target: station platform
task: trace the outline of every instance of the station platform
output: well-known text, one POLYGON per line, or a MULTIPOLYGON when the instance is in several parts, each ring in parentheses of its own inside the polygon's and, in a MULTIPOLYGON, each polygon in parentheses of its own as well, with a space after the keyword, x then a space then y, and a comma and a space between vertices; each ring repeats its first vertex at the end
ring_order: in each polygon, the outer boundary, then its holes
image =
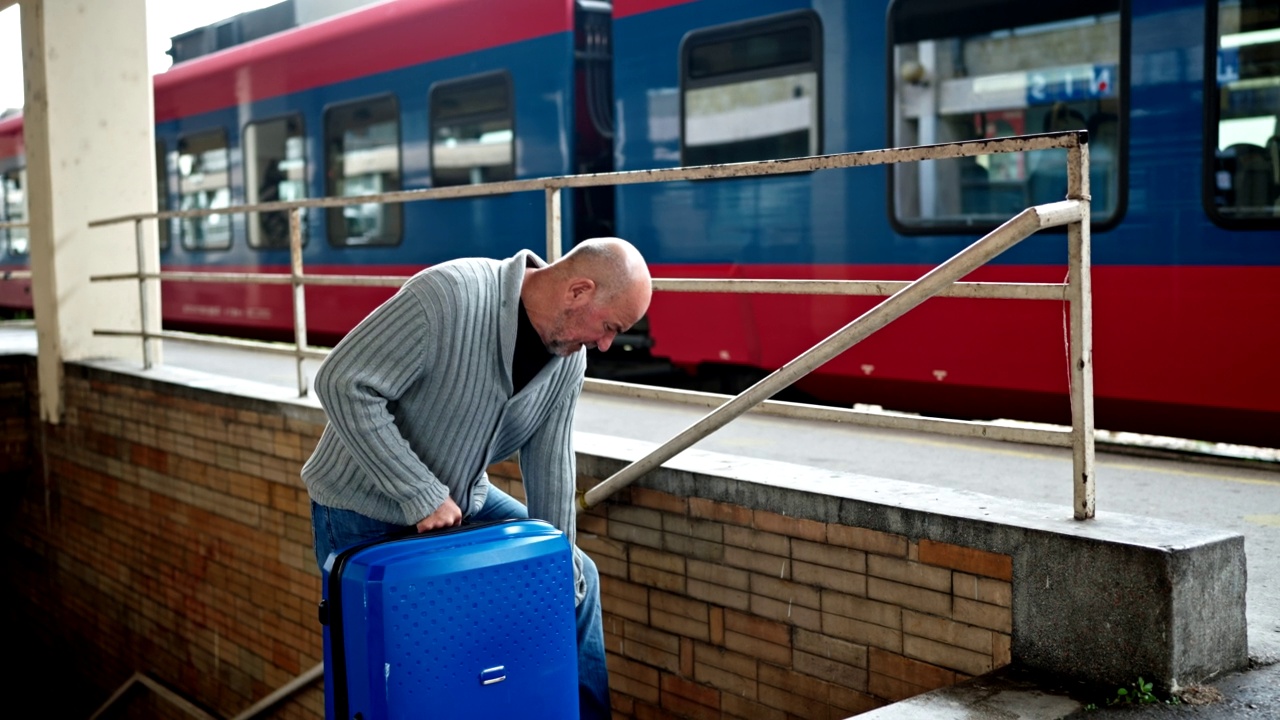
MULTIPOLYGON (((697 444, 695 449, 888 478, 1018 500, 1061 505, 1064 518, 1071 516, 1071 455, 1069 450, 765 416, 751 413, 697 444)), ((1221 465, 1206 457, 1142 457, 1111 446, 1098 452, 1098 509, 1119 512, 1238 532, 1246 538, 1248 583, 1247 614, 1250 655, 1259 666, 1280 655, 1280 467, 1221 465)), ((288 357, 247 350, 165 341, 162 365, 148 372, 184 378, 203 387, 275 398, 296 396, 295 362, 288 357)), ((575 431, 659 443, 683 430, 707 412, 706 408, 675 402, 636 399, 595 392, 584 392, 575 421, 575 431)), ((1280 700, 1277 665, 1257 671, 1237 692, 1258 694, 1259 712, 1280 712, 1280 705, 1265 703, 1280 700)), ((36 353, 35 330, 29 326, 0 326, 0 355, 36 353)), ((308 361, 303 368, 310 378, 320 363, 308 361)), ((917 717, 943 717, 936 708, 917 717)), ((1064 717, 1054 714, 1005 717, 1064 717)))

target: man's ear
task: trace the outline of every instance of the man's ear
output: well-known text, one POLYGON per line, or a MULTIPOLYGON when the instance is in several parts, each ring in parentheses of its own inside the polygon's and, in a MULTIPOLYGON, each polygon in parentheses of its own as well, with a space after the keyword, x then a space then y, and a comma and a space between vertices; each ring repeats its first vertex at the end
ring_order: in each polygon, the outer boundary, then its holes
POLYGON ((571 280, 566 291, 566 301, 570 307, 577 307, 588 303, 593 299, 596 288, 596 284, 592 279, 584 277, 579 277, 571 280))

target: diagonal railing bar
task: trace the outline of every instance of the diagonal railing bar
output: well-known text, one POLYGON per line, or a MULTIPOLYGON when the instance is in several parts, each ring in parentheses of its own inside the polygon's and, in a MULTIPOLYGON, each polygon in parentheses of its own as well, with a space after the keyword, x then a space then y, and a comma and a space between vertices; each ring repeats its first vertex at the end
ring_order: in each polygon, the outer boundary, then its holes
POLYGON ((1079 222, 1087 218, 1088 205, 1073 199, 1027 209, 879 304, 715 410, 642 458, 634 462, 579 496, 579 510, 590 508, 760 403, 772 396, 936 294, 941 288, 968 274, 1038 230, 1079 222))

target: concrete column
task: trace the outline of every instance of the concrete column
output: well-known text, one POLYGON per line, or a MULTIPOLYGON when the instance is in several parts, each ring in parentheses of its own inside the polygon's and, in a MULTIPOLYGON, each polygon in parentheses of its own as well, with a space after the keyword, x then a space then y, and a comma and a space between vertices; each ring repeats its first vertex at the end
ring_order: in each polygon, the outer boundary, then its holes
MULTIPOLYGON (((145 0, 20 0, 25 84, 24 130, 28 168, 32 287, 39 346, 39 377, 41 416, 46 422, 59 423, 62 405, 62 362, 104 357, 142 360, 142 345, 138 339, 94 336, 94 329, 140 330, 140 290, 135 282, 89 283, 90 275, 136 272, 139 256, 132 224, 89 230, 89 221, 156 209, 152 84, 147 62, 145 0)), ((153 223, 146 224, 147 263, 153 271, 158 265, 153 223)))

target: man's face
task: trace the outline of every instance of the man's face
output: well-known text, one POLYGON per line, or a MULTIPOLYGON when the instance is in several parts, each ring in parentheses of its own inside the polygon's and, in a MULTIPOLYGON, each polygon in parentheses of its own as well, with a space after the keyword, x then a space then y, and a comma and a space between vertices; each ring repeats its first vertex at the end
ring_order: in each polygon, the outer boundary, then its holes
POLYGON ((594 298, 582 304, 563 308, 555 320, 545 342, 547 350, 554 355, 569 357, 583 347, 607 351, 618 334, 630 328, 643 314, 643 309, 635 309, 633 299, 623 293, 607 302, 596 302, 594 298))

